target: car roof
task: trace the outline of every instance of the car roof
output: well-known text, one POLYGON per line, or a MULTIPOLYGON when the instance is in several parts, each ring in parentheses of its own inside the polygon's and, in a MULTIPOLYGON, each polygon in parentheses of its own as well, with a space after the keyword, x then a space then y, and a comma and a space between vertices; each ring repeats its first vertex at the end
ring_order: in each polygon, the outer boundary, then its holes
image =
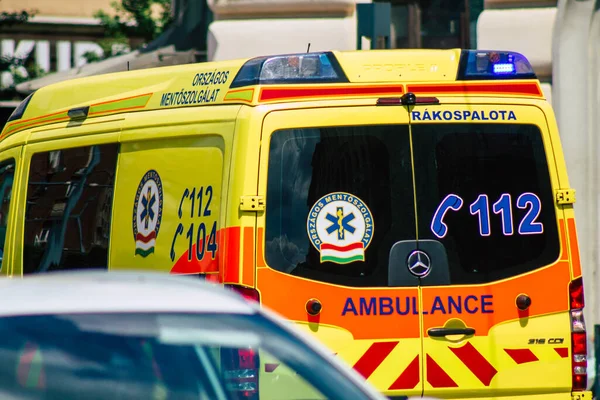
POLYGON ((359 374, 342 361, 330 355, 330 350, 301 330, 291 328, 290 322, 274 312, 261 308, 257 304, 249 302, 237 294, 220 286, 202 281, 197 275, 181 276, 147 272, 70 271, 28 275, 23 278, 0 278, 0 291, 3 300, 0 304, 0 317, 57 314, 97 313, 164 312, 223 313, 243 315, 257 314, 281 328, 294 338, 318 353, 373 399, 386 399, 383 395, 367 384, 359 374))
POLYGON ((3 301, 0 302, 0 316, 79 313, 174 312, 249 314, 257 313, 256 309, 240 296, 215 285, 201 281, 197 275, 185 276, 175 276, 164 274, 141 272, 72 271, 68 272, 54 272, 27 276, 23 278, 0 278, 0 291, 3 301))

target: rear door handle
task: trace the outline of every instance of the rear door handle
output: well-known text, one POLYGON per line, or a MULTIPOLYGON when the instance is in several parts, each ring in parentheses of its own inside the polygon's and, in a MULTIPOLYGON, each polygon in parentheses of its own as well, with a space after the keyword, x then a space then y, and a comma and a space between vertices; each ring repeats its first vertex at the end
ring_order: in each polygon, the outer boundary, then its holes
POLYGON ((472 328, 430 328, 427 332, 430 337, 443 337, 449 335, 474 335, 476 331, 472 328))

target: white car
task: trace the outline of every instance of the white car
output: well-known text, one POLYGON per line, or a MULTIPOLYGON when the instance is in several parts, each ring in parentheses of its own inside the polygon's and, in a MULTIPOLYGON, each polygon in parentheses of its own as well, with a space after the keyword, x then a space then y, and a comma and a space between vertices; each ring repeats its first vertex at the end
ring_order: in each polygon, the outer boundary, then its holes
POLYGON ((0 399, 158 399, 207 399, 224 400, 283 399, 385 399, 382 395, 369 385, 353 370, 329 354, 328 350, 278 317, 228 290, 188 277, 138 273, 72 272, 47 274, 18 279, 0 279, 0 399))

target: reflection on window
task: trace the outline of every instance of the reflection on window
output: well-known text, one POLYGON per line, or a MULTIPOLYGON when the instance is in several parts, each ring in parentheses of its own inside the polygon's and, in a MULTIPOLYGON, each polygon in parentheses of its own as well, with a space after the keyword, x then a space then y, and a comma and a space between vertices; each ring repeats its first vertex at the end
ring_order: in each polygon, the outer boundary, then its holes
POLYGON ((473 124, 419 124, 412 127, 414 154, 416 190, 418 200, 419 232, 422 238, 441 241, 446 249, 452 284, 469 284, 490 282, 528 272, 552 263, 558 258, 560 249, 553 194, 542 136, 539 128, 533 125, 505 124, 473 124), (450 194, 459 196, 465 202, 461 209, 444 214, 444 221, 448 228, 447 234, 442 238, 435 236, 431 228, 433 217, 444 198, 450 194), (529 220, 544 227, 540 232, 518 232, 530 225, 529 220), (538 200, 529 204, 522 203, 518 207, 518 198, 527 193, 538 200), (479 219, 479 206, 486 217, 479 219))
POLYGON ((338 371, 310 349, 276 326, 252 316, 204 315, 148 314, 88 314, 0 318, 0 333, 5 339, 0 344, 0 391, 6 399, 53 399, 60 400, 99 399, 266 400, 290 400, 294 399, 315 400, 346 398, 348 390, 358 390, 349 382, 340 382, 341 377, 338 371))
POLYGON ((381 125, 294 129, 281 130, 272 133, 270 146, 266 220, 266 262, 271 268, 305 278, 351 286, 387 286, 389 250, 397 241, 415 238, 414 209, 408 127, 399 125, 381 125), (320 253, 310 242, 307 230, 307 221, 309 210, 322 196, 337 192, 348 193, 364 201, 372 214, 374 227, 372 240, 365 252, 364 261, 340 263, 321 260, 320 253))
POLYGON ((24 244, 24 259, 23 270, 24 274, 63 269, 94 268, 107 268, 107 263, 110 222, 118 146, 117 144, 75 148, 34 154, 31 161, 28 184, 24 244))
POLYGON ((9 212, 14 177, 15 167, 15 163, 13 159, 0 163, 0 199, 1 203, 0 214, 0 263, 2 263, 4 256, 4 249, 6 237, 9 212))

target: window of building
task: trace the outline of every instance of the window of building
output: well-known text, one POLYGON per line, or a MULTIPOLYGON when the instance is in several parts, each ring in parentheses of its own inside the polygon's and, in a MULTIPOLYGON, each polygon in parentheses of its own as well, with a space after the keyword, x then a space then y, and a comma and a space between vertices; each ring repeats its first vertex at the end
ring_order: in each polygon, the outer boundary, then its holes
POLYGON ((28 274, 55 270, 89 268, 107 268, 110 224, 118 148, 118 143, 75 148, 34 154, 31 161, 28 183, 24 238, 23 273, 28 274))
POLYGON ((474 28, 477 18, 483 7, 482 0, 390 0, 391 6, 391 37, 390 44, 392 48, 475 48, 474 28))

